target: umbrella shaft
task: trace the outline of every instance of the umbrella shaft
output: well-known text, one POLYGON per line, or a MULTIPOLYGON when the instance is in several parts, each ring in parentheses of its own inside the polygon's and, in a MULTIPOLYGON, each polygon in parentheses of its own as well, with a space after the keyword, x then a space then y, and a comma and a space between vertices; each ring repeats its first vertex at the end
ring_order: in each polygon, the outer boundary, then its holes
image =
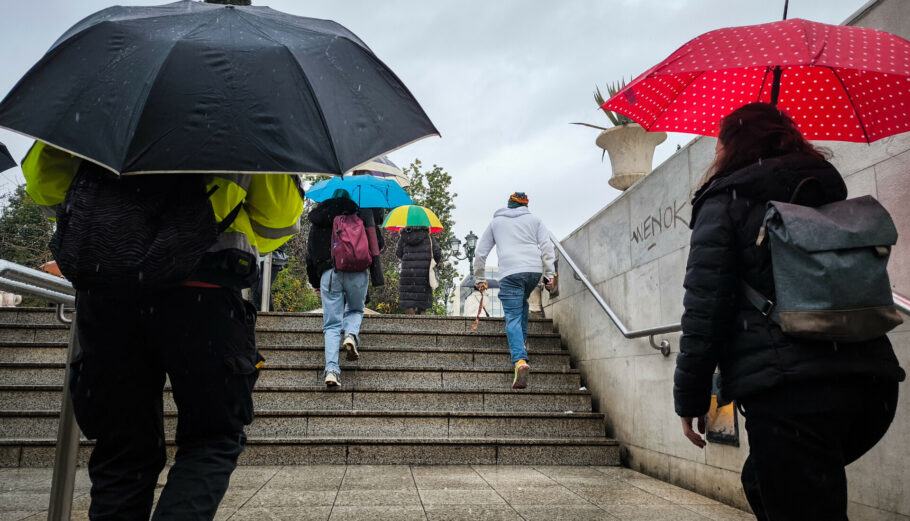
POLYGON ((785 20, 787 19, 787 15, 789 0, 785 0, 785 5, 784 7, 783 18, 781 19, 785 20))
POLYGON ((782 70, 780 66, 776 66, 773 71, 773 78, 771 94, 771 104, 775 106, 777 105, 779 95, 782 70))

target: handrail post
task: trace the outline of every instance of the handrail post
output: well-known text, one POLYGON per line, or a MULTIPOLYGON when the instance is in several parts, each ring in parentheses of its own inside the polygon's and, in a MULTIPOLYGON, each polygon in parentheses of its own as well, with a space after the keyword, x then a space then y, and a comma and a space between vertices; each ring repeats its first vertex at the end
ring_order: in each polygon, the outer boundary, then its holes
POLYGON ((63 304, 58 304, 58 319, 71 322, 70 335, 62 396, 61 412, 58 425, 57 440, 55 451, 55 459, 48 510, 48 521, 66 521, 70 519, 73 499, 74 485, 80 438, 81 433, 75 419, 72 399, 69 386, 71 364, 80 351, 78 339, 78 330, 75 318, 67 319, 62 315, 63 304))
POLYGON ((271 267, 272 253, 268 253, 265 257, 263 263, 263 268, 261 272, 261 295, 260 310, 263 312, 268 312, 270 307, 271 277, 271 273, 272 265, 271 267))

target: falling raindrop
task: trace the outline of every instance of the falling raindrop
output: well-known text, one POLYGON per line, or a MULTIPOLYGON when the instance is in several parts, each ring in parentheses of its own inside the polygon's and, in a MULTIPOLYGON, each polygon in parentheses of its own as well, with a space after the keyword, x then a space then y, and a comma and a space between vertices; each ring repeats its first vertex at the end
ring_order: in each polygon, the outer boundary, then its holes
POLYGON ((138 278, 139 282, 142 282, 144 275, 142 271, 138 272, 138 278))
POLYGON ((100 263, 96 264, 96 273, 99 272, 100 272, 100 263))
POLYGON ((80 114, 81 113, 77 112, 75 114, 75 122, 78 123, 79 123, 80 119, 80 114))

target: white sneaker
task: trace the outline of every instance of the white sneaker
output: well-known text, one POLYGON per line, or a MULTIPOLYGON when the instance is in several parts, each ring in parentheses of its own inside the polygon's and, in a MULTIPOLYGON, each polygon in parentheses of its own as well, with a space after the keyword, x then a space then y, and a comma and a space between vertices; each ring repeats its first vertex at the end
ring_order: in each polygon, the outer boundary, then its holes
POLYGON ((341 384, 338 379, 338 375, 334 372, 328 372, 325 376, 325 385, 330 388, 333 387, 337 387, 341 384))
POLYGON ((357 344, 356 339, 353 335, 346 335, 342 344, 343 348, 346 350, 346 357, 348 361, 357 361, 360 357, 359 352, 357 348, 357 344))

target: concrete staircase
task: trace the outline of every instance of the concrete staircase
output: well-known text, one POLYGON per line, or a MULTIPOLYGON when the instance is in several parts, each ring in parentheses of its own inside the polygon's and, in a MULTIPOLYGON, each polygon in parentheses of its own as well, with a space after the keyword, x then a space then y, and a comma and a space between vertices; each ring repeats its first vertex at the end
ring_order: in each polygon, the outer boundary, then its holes
MULTIPOLYGON (((256 338, 266 362, 255 391, 256 418, 247 431, 249 438, 241 463, 266 465, 307 464, 532 464, 617 465, 619 460, 617 442, 605 437, 603 414, 592 412, 592 397, 583 385, 549 320, 532 320, 528 328, 533 371, 529 390, 515 391, 510 388, 512 374, 502 319, 482 319, 476 333, 470 331, 473 320, 462 317, 367 316, 363 321, 361 361, 348 363, 341 354, 342 388, 328 391, 322 383, 323 353, 320 315, 265 313, 259 316, 256 338)), ((49 310, 0 308, 0 466, 52 466, 69 331, 49 310)), ((164 428, 172 437, 176 421, 175 406, 166 387, 164 428)), ((83 441, 79 461, 86 461, 92 443, 83 441)))

